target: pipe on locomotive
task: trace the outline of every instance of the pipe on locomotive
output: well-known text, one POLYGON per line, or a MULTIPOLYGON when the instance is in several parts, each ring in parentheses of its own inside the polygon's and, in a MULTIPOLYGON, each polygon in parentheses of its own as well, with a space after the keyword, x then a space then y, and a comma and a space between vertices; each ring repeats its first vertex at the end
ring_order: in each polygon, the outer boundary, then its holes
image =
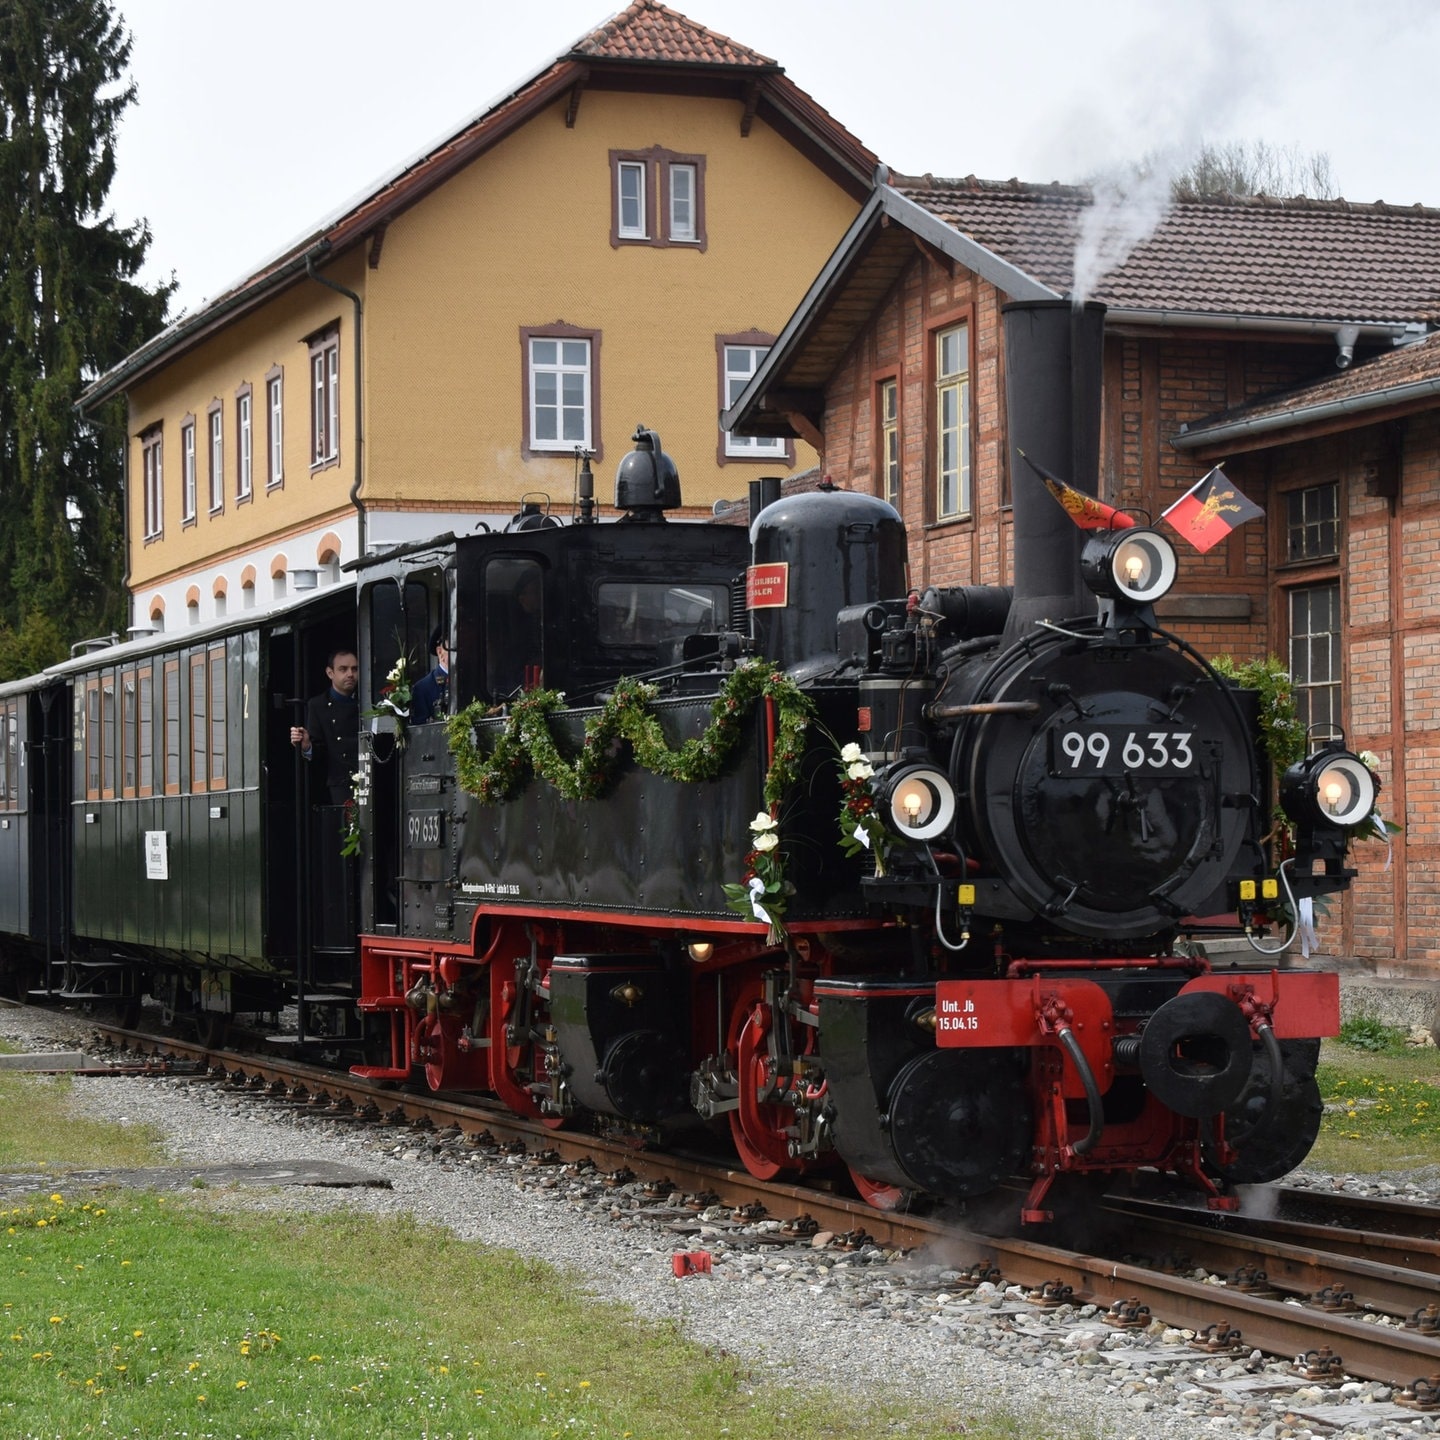
MULTIPOLYGON (((1002 308, 1006 363, 1005 386, 1008 435, 1012 456, 1019 450, 1087 495, 1098 497, 1101 396, 1105 307, 1099 303, 1073 304, 1068 300, 1014 302, 1002 308)), ((1057 622, 1094 614, 1096 601, 1083 582, 1080 561, 1084 535, 1041 484, 1014 482, 1017 467, 1012 460, 1012 547, 1013 593, 1002 644, 1007 646, 1028 634, 1038 620, 1057 622)))

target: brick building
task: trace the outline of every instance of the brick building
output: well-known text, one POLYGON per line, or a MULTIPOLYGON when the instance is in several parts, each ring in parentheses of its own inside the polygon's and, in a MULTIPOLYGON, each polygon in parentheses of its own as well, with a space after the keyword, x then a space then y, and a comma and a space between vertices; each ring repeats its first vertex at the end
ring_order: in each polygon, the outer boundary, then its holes
MULTIPOLYGON (((1321 943, 1387 971, 1434 975, 1440 967, 1440 891, 1431 862, 1440 839, 1440 584, 1427 560, 1440 528, 1440 345, 1425 339, 1440 320, 1440 210, 1226 197, 1174 203, 1127 256, 1103 271, 1088 297, 1107 304, 1100 488, 1104 498, 1154 519, 1217 462, 1266 513, 1205 555, 1184 551, 1181 582, 1161 618, 1209 652, 1286 658, 1302 713, 1318 736, 1342 729, 1352 745, 1380 755, 1387 814, 1405 826, 1390 863, 1379 844, 1361 849, 1364 876, 1342 914, 1327 921, 1321 943)), ((760 434, 808 439, 832 482, 890 498, 910 526, 912 585, 1004 582, 1009 578, 1012 460, 1006 438, 1000 309, 1008 300, 1058 298, 1074 290, 1077 251, 1108 220, 1084 189, 892 177, 878 187, 724 423, 760 434)))

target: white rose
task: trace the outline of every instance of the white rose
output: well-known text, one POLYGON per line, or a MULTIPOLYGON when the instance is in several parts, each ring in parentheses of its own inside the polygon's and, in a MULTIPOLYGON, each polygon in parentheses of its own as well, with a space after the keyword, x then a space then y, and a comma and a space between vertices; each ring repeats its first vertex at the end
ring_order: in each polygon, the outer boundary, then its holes
POLYGON ((750 823, 751 832, 762 833, 772 831, 777 828, 778 822, 765 811, 760 811, 750 823))
POLYGON ((864 753, 858 743, 851 742, 845 745, 841 750, 840 754, 841 758, 847 765, 862 760, 864 753))
POLYGON ((847 776, 853 780, 867 780, 873 776, 873 768, 868 762, 862 759, 854 762, 847 767, 847 776))
POLYGON ((759 852, 767 852, 775 848, 779 844, 778 836, 773 833, 762 833, 755 836, 753 840, 753 849, 759 852))

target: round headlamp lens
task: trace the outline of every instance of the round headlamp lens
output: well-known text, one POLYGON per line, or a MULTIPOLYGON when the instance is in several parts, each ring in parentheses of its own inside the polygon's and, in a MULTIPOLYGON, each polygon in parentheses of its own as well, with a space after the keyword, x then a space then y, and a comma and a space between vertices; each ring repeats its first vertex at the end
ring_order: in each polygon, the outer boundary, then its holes
POLYGON ((949 828, 955 813, 955 794, 947 776, 933 766, 915 765, 900 768, 884 784, 889 827, 902 838, 917 841, 927 841, 936 838, 949 828))

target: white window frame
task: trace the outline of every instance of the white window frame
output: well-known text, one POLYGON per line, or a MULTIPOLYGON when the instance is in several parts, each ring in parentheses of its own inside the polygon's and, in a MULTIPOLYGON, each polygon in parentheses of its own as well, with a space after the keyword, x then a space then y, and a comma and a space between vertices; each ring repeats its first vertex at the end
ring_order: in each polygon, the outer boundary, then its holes
POLYGON ((182 502, 183 508, 182 521, 187 523, 196 520, 197 495, 196 452, 196 432, 194 418, 188 418, 181 426, 182 468, 182 502))
POLYGON ((671 163, 666 167, 668 172, 668 216, 667 237, 673 243, 692 244, 697 242, 698 236, 696 217, 698 186, 698 167, 689 163, 671 163), (676 182, 682 180, 686 183, 680 185, 676 182))
POLYGON ((617 233, 620 239, 648 239, 646 194, 647 184, 647 166, 643 161, 617 161, 616 170, 617 197, 616 201, 617 233), (633 177, 636 183, 636 190, 634 194, 626 196, 626 177, 633 177), (635 218, 627 222, 626 215, 627 206, 635 206, 635 218))
POLYGON ((1286 592, 1286 605, 1291 682, 1297 711, 1314 741, 1336 738, 1343 734, 1343 703, 1344 699, 1342 594, 1339 578, 1330 578, 1291 588, 1286 592), (1322 596, 1331 621, 1330 628, 1316 628, 1318 600, 1322 596))
POLYGON ((339 460, 339 332, 334 332, 316 343, 311 354, 312 438, 312 469, 327 466, 339 460))
POLYGON ((217 404, 208 411, 208 424, 210 467, 210 512, 216 513, 224 509, 224 481, 223 408, 217 404))
POLYGON ((935 351, 936 519, 948 519, 970 515, 972 504, 969 344, 969 323, 961 322, 935 332, 935 351), (953 357, 947 357, 947 343, 954 341, 953 357))
POLYGON ((248 390, 237 396, 237 502, 251 498, 253 491, 253 413, 252 392, 248 390))
POLYGON ((163 533, 163 470, 162 433, 158 427, 142 437, 143 494, 144 502, 144 540, 155 539, 163 533))
POLYGON ((879 413, 881 444, 880 452, 882 496, 899 512, 901 504, 902 490, 899 420, 899 389, 898 376, 879 381, 877 406, 879 413))
POLYGON ((283 482, 284 473, 283 375, 276 374, 269 377, 266 382, 266 392, 268 423, 268 463, 267 486, 276 486, 283 482))
MULTIPOLYGON (((737 344, 725 343, 722 352, 722 391, 725 409, 729 409, 739 397, 760 366, 771 347, 767 344, 737 344)), ((779 437, 756 437, 738 436, 724 429, 724 455, 736 458, 786 458, 786 441, 779 437)))
POLYGON ((578 448, 593 450, 593 343, 588 337, 532 335, 528 337, 528 383, 527 419, 530 451, 572 453, 578 448), (566 413, 580 411, 583 433, 580 437, 564 434, 566 413), (541 410, 554 410, 556 436, 541 438, 541 410), (555 384, 555 403, 541 403, 542 377, 553 377, 555 384), (565 400, 566 382, 578 378, 581 400, 579 407, 565 400), (556 346, 554 362, 537 359, 537 347, 556 346), (583 364, 575 353, 567 354, 571 347, 583 347, 583 364))

